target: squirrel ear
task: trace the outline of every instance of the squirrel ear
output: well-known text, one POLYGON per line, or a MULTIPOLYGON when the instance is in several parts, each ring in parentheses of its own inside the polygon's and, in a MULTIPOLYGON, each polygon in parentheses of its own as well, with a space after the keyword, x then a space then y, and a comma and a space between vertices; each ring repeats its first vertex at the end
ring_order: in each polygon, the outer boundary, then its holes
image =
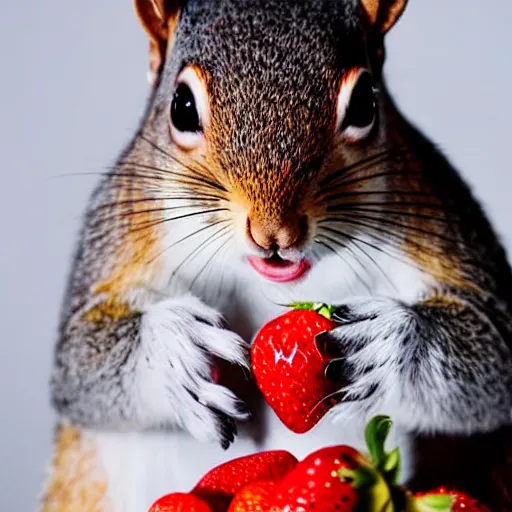
POLYGON ((378 31, 381 35, 385 34, 398 20, 405 9, 408 0, 361 0, 362 5, 366 13, 373 28, 378 31))
POLYGON ((150 69, 148 77, 151 85, 155 85, 158 79, 159 75, 164 63, 168 47, 172 43, 172 39, 176 25, 181 3, 179 0, 134 0, 135 10, 140 21, 149 38, 150 46, 149 50, 150 62, 150 69))

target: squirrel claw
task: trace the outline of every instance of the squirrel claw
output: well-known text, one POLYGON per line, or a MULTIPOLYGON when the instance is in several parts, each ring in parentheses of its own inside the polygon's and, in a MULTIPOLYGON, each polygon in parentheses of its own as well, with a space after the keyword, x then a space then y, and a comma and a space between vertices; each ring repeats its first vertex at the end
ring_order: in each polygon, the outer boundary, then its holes
POLYGON ((221 424, 220 429, 220 443, 223 450, 227 450, 234 441, 237 434, 237 428, 235 420, 224 414, 220 412, 215 411, 219 419, 221 424))

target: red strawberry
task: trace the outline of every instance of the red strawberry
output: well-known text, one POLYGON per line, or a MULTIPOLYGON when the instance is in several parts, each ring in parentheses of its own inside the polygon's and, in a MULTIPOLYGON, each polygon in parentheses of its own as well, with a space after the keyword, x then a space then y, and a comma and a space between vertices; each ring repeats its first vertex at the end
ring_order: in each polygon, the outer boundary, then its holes
POLYGON ((321 449, 305 458, 278 484, 270 508, 271 512, 312 512, 345 511, 362 510, 386 512, 393 509, 389 483, 394 483, 398 471, 399 461, 397 449, 388 454, 384 450, 384 442, 391 426, 390 418, 378 416, 369 423, 366 429, 366 438, 371 459, 349 446, 335 446, 321 449))
POLYGON ((165 496, 156 501, 149 510, 149 512, 213 512, 209 505, 199 498, 190 494, 182 493, 174 493, 165 496))
POLYGON ((270 509, 270 502, 277 484, 275 482, 265 481, 263 482, 254 482, 247 485, 238 491, 229 507, 228 512, 268 512, 270 509))
POLYGON ((339 473, 342 468, 347 468, 350 472, 363 465, 368 465, 370 461, 364 461, 361 454, 348 446, 333 446, 318 451, 308 456, 281 482, 276 491, 272 506, 287 512, 318 510, 330 510, 335 503, 345 504, 347 510, 353 510, 358 501, 359 495, 357 489, 353 486, 351 481, 343 481, 339 473))
POLYGON ((425 493, 418 493, 413 496, 408 496, 407 509, 408 512, 490 512, 489 508, 481 504, 476 500, 465 494, 454 490, 449 490, 444 487, 425 493))
POLYGON ((320 304, 300 304, 297 308, 278 317, 266 324, 257 334, 251 350, 252 368, 256 381, 266 400, 284 424, 296 433, 304 433, 317 424, 335 402, 330 398, 340 387, 329 381, 324 374, 329 360, 322 355, 315 344, 315 335, 334 328, 336 324, 329 319, 330 307, 320 304))
POLYGON ((372 468, 371 461, 356 450, 347 446, 334 446, 319 450, 305 458, 278 486, 271 504, 276 512, 351 511, 363 502, 373 504, 364 510, 386 510, 385 506, 391 501, 390 490, 380 474, 372 468))
POLYGON ((207 473, 199 482, 192 491, 193 494, 200 497, 209 503, 215 511, 226 509, 233 497, 241 488, 248 484, 258 481, 279 481, 295 467, 298 462, 294 456, 285 451, 267 451, 233 460, 216 467, 207 473))

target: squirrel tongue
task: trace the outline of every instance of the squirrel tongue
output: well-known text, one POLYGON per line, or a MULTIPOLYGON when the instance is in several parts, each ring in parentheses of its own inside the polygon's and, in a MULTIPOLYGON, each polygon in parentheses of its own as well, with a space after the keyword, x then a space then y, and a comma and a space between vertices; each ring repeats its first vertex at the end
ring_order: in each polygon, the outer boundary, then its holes
POLYGON ((280 259, 269 259, 254 257, 248 257, 248 262, 254 270, 267 279, 274 282, 283 283, 294 281, 301 277, 310 269, 310 265, 308 261, 304 259, 298 262, 294 262, 280 259))

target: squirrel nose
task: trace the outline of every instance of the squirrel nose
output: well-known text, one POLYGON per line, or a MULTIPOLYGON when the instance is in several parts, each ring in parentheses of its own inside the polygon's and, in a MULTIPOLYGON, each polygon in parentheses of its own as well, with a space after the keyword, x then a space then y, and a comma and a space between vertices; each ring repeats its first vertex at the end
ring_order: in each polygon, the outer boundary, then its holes
POLYGON ((307 218, 303 216, 293 221, 284 222, 276 225, 259 221, 255 218, 247 217, 247 235, 251 241, 261 248, 266 250, 273 249, 286 249, 300 244, 306 236, 307 230, 307 218))

